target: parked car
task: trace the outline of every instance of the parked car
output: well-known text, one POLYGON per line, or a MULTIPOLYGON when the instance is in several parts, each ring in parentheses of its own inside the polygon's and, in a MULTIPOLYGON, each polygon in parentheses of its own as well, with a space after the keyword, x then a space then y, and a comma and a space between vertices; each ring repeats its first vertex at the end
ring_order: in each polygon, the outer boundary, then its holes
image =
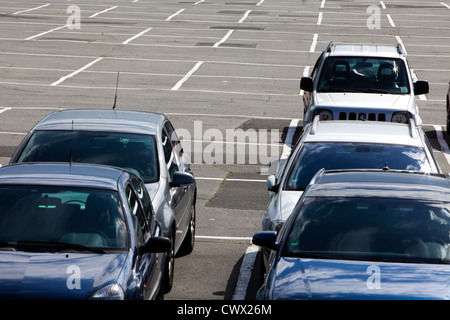
POLYGON ((449 86, 446 98, 446 104, 447 118, 446 125, 447 135, 450 135, 450 83, 449 81, 449 86))
MULTIPOLYGON (((433 155, 433 151, 423 130, 414 125, 413 121, 407 124, 384 122, 350 121, 320 121, 318 115, 314 121, 306 126, 291 154, 275 175, 269 176, 267 180, 269 195, 268 207, 262 218, 262 230, 278 231, 291 213, 293 208, 316 172, 321 169, 350 169, 354 168, 369 169, 394 169, 435 173, 440 173, 441 170, 433 155)), ((269 254, 269 250, 263 250, 263 262, 266 267, 269 254)))
POLYGON ((450 214, 450 183, 447 175, 427 173, 375 170, 350 170, 346 172, 320 170, 294 208, 293 213, 280 231, 264 231, 256 233, 253 238, 253 243, 273 250, 264 283, 258 293, 258 299, 384 299, 448 299, 450 290, 450 214))
POLYGON ((429 85, 427 81, 419 80, 414 83, 404 50, 400 44, 396 47, 368 45, 335 45, 331 41, 327 48, 322 53, 316 62, 309 76, 301 78, 300 87, 304 92, 303 98, 304 106, 304 125, 312 121, 317 114, 324 120, 360 120, 398 122, 406 123, 412 118, 418 126, 422 123, 414 96, 428 93, 429 85))
POLYGON ((175 255, 188 254, 193 250, 195 235, 195 221, 196 185, 191 168, 189 156, 183 151, 182 146, 170 121, 165 115, 156 113, 120 110, 91 110, 68 110, 52 113, 35 125, 21 143, 11 158, 10 163, 37 162, 59 162, 90 163, 116 166, 135 172, 143 179, 150 195, 158 219, 162 225, 164 235, 172 240, 173 246, 166 268, 166 281, 165 288, 168 292, 172 286, 175 255))
POLYGON ((0 299, 154 299, 163 297, 164 265, 172 245, 170 239, 163 237, 162 229, 155 216, 150 199, 142 180, 137 176, 123 169, 81 164, 17 164, 0 168, 0 299))

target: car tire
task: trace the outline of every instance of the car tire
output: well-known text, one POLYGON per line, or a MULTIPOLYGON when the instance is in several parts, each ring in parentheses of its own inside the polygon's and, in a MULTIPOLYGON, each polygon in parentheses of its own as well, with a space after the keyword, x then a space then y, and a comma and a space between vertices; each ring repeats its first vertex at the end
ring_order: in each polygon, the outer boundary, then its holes
POLYGON ((195 238, 196 216, 196 214, 195 203, 193 203, 190 210, 191 212, 190 222, 188 228, 187 233, 180 249, 178 256, 182 256, 190 254, 193 250, 194 248, 195 238))
POLYGON ((172 245, 171 249, 168 253, 165 265, 163 286, 164 290, 163 289, 164 294, 166 294, 170 292, 172 288, 173 284, 174 273, 175 257, 175 232, 173 229, 170 234, 168 238, 172 240, 172 245))

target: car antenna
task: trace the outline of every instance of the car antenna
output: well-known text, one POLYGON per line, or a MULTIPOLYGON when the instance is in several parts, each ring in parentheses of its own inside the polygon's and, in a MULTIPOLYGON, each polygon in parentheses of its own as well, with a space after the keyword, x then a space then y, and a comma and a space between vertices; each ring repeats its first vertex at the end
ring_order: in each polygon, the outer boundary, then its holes
POLYGON ((117 74, 116 87, 115 94, 114 103, 112 109, 114 110, 116 109, 117 95, 118 86, 119 76, 119 71, 117 74))

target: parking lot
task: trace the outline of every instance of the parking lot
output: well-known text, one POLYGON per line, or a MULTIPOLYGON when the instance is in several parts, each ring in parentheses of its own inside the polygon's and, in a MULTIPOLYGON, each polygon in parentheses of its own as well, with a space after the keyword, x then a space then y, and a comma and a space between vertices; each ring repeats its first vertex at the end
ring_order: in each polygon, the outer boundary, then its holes
POLYGON ((117 109, 166 112, 179 133, 185 148, 190 154, 198 186, 196 243, 193 253, 176 259, 174 287, 164 299, 253 299, 260 282, 257 248, 251 245, 251 236, 261 229, 261 218, 266 208, 268 197, 266 182, 267 175, 274 170, 278 159, 287 156, 301 129, 303 105, 299 84, 300 77, 309 72, 321 52, 331 40, 337 43, 367 43, 394 46, 401 42, 407 50, 409 63, 418 79, 429 80, 430 93, 417 99, 424 129, 429 137, 442 170, 450 173, 445 132, 445 97, 450 79, 450 1, 388 0, 383 1, 281 0, 200 0, 196 1, 142 0, 11 1, 0 0, 0 165, 6 165, 12 153, 31 127, 47 114, 61 109, 82 108, 112 108, 117 87, 117 109))

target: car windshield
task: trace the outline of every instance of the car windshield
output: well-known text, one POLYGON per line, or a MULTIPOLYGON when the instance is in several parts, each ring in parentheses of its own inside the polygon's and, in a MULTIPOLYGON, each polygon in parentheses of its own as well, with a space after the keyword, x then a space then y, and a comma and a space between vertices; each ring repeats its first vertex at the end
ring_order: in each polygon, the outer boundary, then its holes
POLYGON ((382 169, 386 167, 399 170, 409 170, 425 172, 431 172, 431 166, 423 149, 415 147, 396 145, 370 144, 356 143, 305 143, 299 151, 294 160, 292 165, 285 185, 285 189, 290 190, 304 190, 316 172, 322 168, 330 170, 335 169, 382 169))
POLYGON ((99 164, 115 166, 127 169, 139 175, 143 179, 145 183, 149 183, 158 181, 159 175, 159 170, 155 140, 155 136, 136 134, 87 131, 55 131, 36 131, 30 139, 19 157, 18 162, 69 162, 70 160, 74 162, 99 164))
POLYGON ((127 230, 117 192, 87 188, 54 187, 44 186, 15 186, 5 185, 0 187, 0 242, 2 248, 16 247, 35 250, 89 250, 93 249, 108 250, 124 250, 128 247, 127 230))
POLYGON ((348 259, 393 262, 430 263, 450 263, 450 203, 440 203, 423 201, 385 198, 357 198, 311 197, 305 199, 290 231, 283 251, 283 255, 298 257, 311 257, 333 259, 348 259))
POLYGON ((376 93, 403 94, 410 94, 410 89, 406 67, 403 61, 399 59, 377 58, 353 57, 330 57, 325 60, 319 81, 317 92, 353 92, 376 93))

